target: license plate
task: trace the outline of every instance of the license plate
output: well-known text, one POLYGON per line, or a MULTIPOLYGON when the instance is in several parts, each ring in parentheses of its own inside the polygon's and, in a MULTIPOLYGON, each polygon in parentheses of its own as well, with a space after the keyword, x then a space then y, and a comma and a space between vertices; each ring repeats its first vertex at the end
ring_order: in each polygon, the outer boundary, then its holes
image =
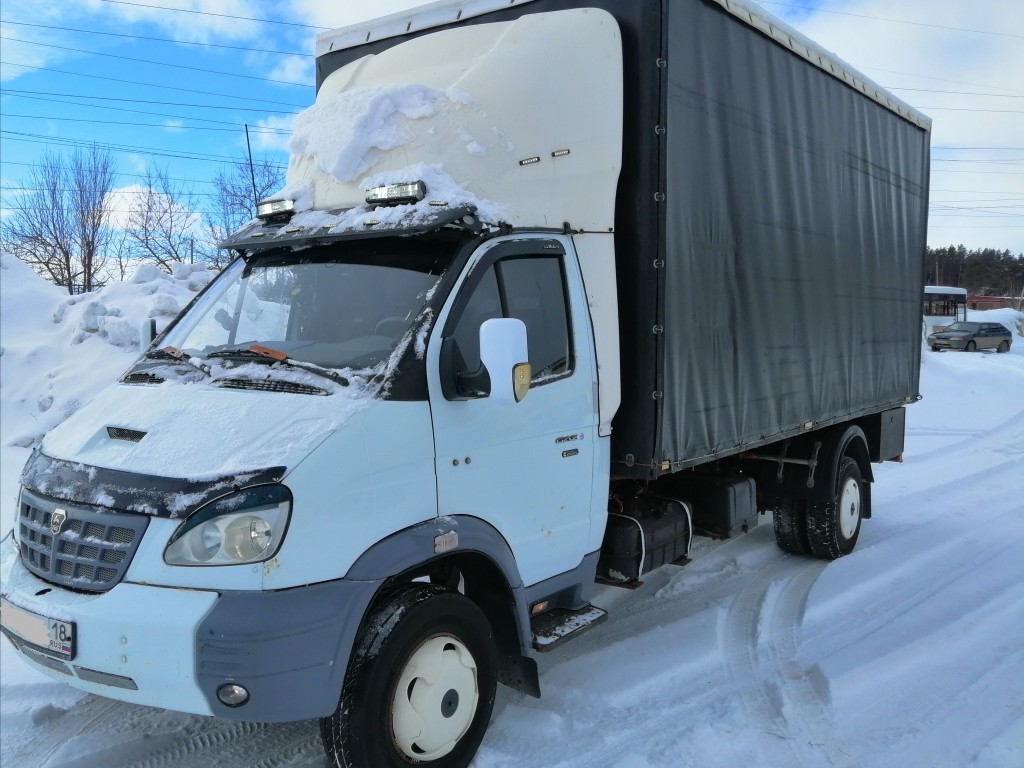
POLYGON ((13 605, 6 600, 0 600, 0 627, 17 638, 43 652, 62 659, 71 660, 75 658, 76 630, 75 623, 50 618, 30 612, 13 605))

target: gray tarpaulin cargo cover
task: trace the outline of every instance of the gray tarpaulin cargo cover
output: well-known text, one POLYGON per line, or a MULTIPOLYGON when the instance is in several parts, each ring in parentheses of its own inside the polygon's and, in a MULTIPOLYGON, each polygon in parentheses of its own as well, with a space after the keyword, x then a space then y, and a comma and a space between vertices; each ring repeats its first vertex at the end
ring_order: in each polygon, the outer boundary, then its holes
MULTIPOLYGON (((652 477, 796 434, 810 424, 819 426, 894 407, 917 397, 920 359, 920 302, 927 221, 930 122, 889 95, 859 80, 855 72, 766 19, 763 11, 725 0, 536 0, 459 22, 476 24, 565 8, 601 7, 616 17, 622 31, 626 90, 623 159, 616 214, 617 279, 619 283, 623 403, 613 423, 613 474, 652 477)), ((345 63, 424 33, 415 32, 325 54, 317 60, 318 82, 345 63)), ((528 83, 514 98, 530 98, 528 83)))

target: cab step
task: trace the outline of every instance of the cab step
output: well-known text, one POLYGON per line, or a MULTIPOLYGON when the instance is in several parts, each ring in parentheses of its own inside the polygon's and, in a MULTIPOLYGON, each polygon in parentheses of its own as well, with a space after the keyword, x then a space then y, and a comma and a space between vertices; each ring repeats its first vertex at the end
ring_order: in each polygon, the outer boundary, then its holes
POLYGON ((607 617, 607 611, 589 604, 582 608, 574 610, 557 608, 531 618, 531 626, 534 632, 533 645, 538 652, 547 652, 605 621, 607 617))

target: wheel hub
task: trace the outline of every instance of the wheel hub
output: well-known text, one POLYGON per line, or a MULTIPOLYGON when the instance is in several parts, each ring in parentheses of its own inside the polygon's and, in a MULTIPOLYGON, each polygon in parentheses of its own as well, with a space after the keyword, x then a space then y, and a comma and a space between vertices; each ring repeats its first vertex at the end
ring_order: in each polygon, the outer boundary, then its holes
POLYGON ((441 635, 427 639, 410 656, 397 681, 392 706, 392 731, 396 747, 410 760, 427 761, 437 759, 451 752, 468 731, 473 721, 479 701, 476 663, 467 647, 452 635, 441 635))
POLYGON ((861 496, 859 483, 854 478, 848 478, 845 483, 839 501, 839 519, 840 531, 845 539, 851 539, 856 533, 859 524, 861 513, 861 496))

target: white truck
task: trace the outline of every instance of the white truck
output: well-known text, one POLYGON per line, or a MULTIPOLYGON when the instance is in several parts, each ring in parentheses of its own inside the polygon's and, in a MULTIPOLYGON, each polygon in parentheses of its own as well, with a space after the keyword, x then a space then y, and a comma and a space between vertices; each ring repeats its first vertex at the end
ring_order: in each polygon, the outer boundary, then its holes
POLYGON ((648 570, 686 557, 693 534, 736 536, 769 513, 781 548, 830 560, 851 552, 870 510, 872 464, 902 456, 905 405, 917 399, 930 121, 785 25, 740 0, 465 0, 439 3, 318 38, 318 101, 296 120, 287 186, 225 244, 237 257, 166 330, 144 329, 144 353, 119 381, 46 436, 25 467, 15 528, 0 544, 0 627, 29 664, 55 679, 102 696, 192 713, 267 723, 319 718, 326 752, 338 766, 467 766, 485 735, 498 682, 540 696, 536 656, 600 622, 606 612, 590 603, 598 583, 632 587, 648 570))

